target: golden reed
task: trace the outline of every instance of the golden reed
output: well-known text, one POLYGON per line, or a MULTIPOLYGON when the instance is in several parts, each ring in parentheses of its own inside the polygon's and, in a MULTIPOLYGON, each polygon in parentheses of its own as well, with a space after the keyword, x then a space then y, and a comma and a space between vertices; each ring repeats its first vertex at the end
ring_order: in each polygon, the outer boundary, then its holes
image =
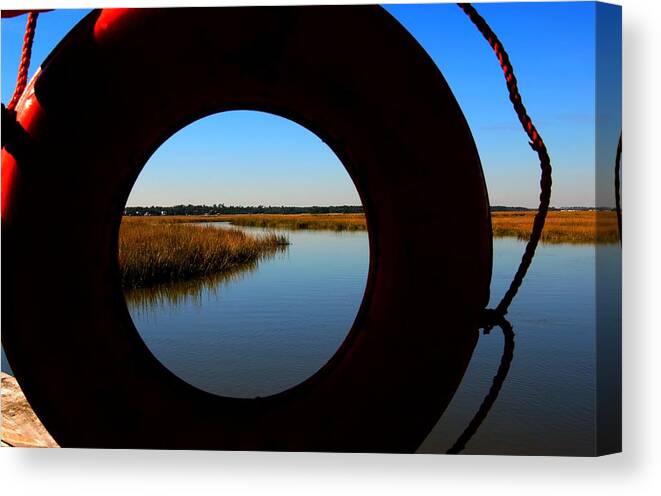
POLYGON ((160 222, 153 222, 151 218, 135 218, 124 218, 120 230, 119 263, 123 287, 127 289, 151 286, 157 284, 208 276, 212 274, 231 271, 253 264, 262 257, 273 253, 289 243, 287 237, 270 233, 258 236, 250 235, 235 229, 225 229, 187 224, 171 224, 160 222))

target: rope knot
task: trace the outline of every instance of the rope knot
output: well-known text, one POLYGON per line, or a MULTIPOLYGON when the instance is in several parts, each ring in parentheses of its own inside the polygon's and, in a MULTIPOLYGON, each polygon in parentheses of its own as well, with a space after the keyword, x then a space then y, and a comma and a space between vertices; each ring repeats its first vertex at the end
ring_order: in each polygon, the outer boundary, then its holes
POLYGON ((500 309, 484 308, 480 316, 479 324, 479 328, 482 329, 484 334, 488 335, 493 328, 497 326, 501 327, 506 322, 505 313, 500 309))
POLYGON ((15 110, 10 110, 2 103, 2 131, 1 142, 2 148, 10 148, 21 139, 22 135, 26 135, 26 132, 17 120, 17 114, 15 110))
POLYGON ((18 121, 16 111, 9 109, 2 103, 2 126, 1 147, 17 159, 26 160, 31 159, 30 145, 31 137, 18 121))

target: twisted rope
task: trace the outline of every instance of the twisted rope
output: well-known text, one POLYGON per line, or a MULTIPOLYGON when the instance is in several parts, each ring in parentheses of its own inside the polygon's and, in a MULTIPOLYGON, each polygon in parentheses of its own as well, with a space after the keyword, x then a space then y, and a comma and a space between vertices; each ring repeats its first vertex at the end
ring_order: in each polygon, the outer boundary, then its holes
POLYGON ((458 454, 463 450, 484 421, 496 400, 508 374, 513 359, 514 347, 514 333, 512 325, 506 320, 505 316, 525 277, 534 257, 537 246, 541 237, 550 203, 552 180, 552 169, 549 156, 544 142, 534 125, 523 104, 512 65, 502 43, 489 26, 470 3, 460 3, 458 4, 484 37, 496 54, 505 78, 510 100, 520 122, 530 140, 529 145, 539 156, 541 173, 540 186, 539 207, 534 219, 532 230, 519 266, 507 291, 495 309, 484 309, 480 324, 486 335, 496 325, 502 330, 504 338, 504 346, 499 367, 488 393, 485 397, 478 410, 466 428, 451 448, 447 450, 447 454, 458 454))
POLYGON ((505 78, 510 100, 522 126, 531 141, 530 146, 539 156, 541 172, 539 206, 533 222, 533 227, 518 269, 508 289, 494 311, 500 316, 505 316, 512 301, 516 295, 531 264, 542 233, 550 202, 552 179, 552 169, 549 156, 544 142, 528 114, 521 97, 512 65, 502 43, 489 26, 471 4, 459 2, 458 6, 462 9, 488 42, 496 54, 505 78))
POLYGON ((622 144, 622 135, 620 134, 616 155, 615 168, 615 177, 614 182, 615 192, 616 210, 618 226, 620 241, 622 240, 622 223, 621 200, 621 191, 620 176, 621 166, 622 144))
POLYGON ((32 51, 32 47, 37 23, 38 12, 30 12, 28 15, 23 42, 22 51, 15 89, 12 97, 7 107, 8 110, 14 110, 27 85, 28 79, 28 73, 32 51))
MULTIPOLYGON (((35 34, 38 12, 29 12, 23 40, 22 52, 18 72, 16 85, 11 99, 8 105, 2 104, 1 108, 2 112, 2 129, 1 146, 14 156, 27 149, 27 144, 29 140, 27 133, 17 120, 17 113, 15 109, 27 85, 28 79, 28 74, 32 52, 32 47, 35 34)), ((3 17, 9 17, 22 14, 24 11, 18 11, 18 13, 3 11, 3 17)))

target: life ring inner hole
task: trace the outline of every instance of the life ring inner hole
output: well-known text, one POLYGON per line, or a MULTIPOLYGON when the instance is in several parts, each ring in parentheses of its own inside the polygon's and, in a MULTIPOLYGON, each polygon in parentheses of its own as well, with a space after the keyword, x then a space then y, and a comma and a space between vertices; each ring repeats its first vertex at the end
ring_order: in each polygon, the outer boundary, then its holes
POLYGON ((345 214, 329 214, 319 219, 289 210, 285 219, 264 216, 283 212, 267 208, 271 205, 297 206, 362 205, 361 198, 342 161, 321 138, 304 126, 274 113, 250 110, 230 110, 206 116, 180 129, 158 147, 144 166, 128 198, 119 238, 119 263, 125 300, 133 324, 148 349, 163 366, 192 386, 217 395, 239 398, 266 397, 289 389, 311 377, 332 358, 349 334, 365 294, 370 262, 369 237, 361 215, 348 208, 345 214), (229 206, 264 206, 262 215, 234 209, 242 218, 223 217, 220 223, 214 214, 230 211, 229 206), (186 206, 203 204, 212 207, 198 212, 186 206))

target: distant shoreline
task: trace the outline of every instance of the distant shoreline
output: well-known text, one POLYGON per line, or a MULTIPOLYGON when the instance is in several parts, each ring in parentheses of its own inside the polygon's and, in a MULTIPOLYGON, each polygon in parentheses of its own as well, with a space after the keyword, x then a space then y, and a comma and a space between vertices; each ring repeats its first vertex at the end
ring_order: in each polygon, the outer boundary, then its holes
MULTIPOLYGON (((134 221, 141 220, 145 223, 172 224, 203 222, 227 222, 235 226, 268 228, 272 229, 354 231, 367 230, 366 218, 363 213, 340 214, 246 214, 224 215, 198 215, 125 217, 134 221)), ((541 239, 542 243, 572 243, 579 244, 618 243, 619 237, 615 211, 573 210, 554 210, 549 212, 541 239)), ((535 210, 509 210, 492 212, 491 218, 494 237, 515 237, 522 240, 527 240, 531 231, 535 210)), ((439 229, 444 227, 444 218, 430 220, 438 223, 439 229)))
MULTIPOLYGON (((249 214, 278 215, 321 214, 360 214, 365 213, 362 205, 301 206, 237 206, 220 204, 208 205, 191 205, 159 206, 141 206, 125 207, 124 216, 158 216, 229 215, 249 214)), ((614 208, 604 207, 569 206, 565 207, 550 207, 549 211, 614 211, 614 208)), ((510 211, 521 212, 533 212, 537 209, 518 206, 509 206, 495 205, 490 207, 492 212, 506 212, 510 211)))

